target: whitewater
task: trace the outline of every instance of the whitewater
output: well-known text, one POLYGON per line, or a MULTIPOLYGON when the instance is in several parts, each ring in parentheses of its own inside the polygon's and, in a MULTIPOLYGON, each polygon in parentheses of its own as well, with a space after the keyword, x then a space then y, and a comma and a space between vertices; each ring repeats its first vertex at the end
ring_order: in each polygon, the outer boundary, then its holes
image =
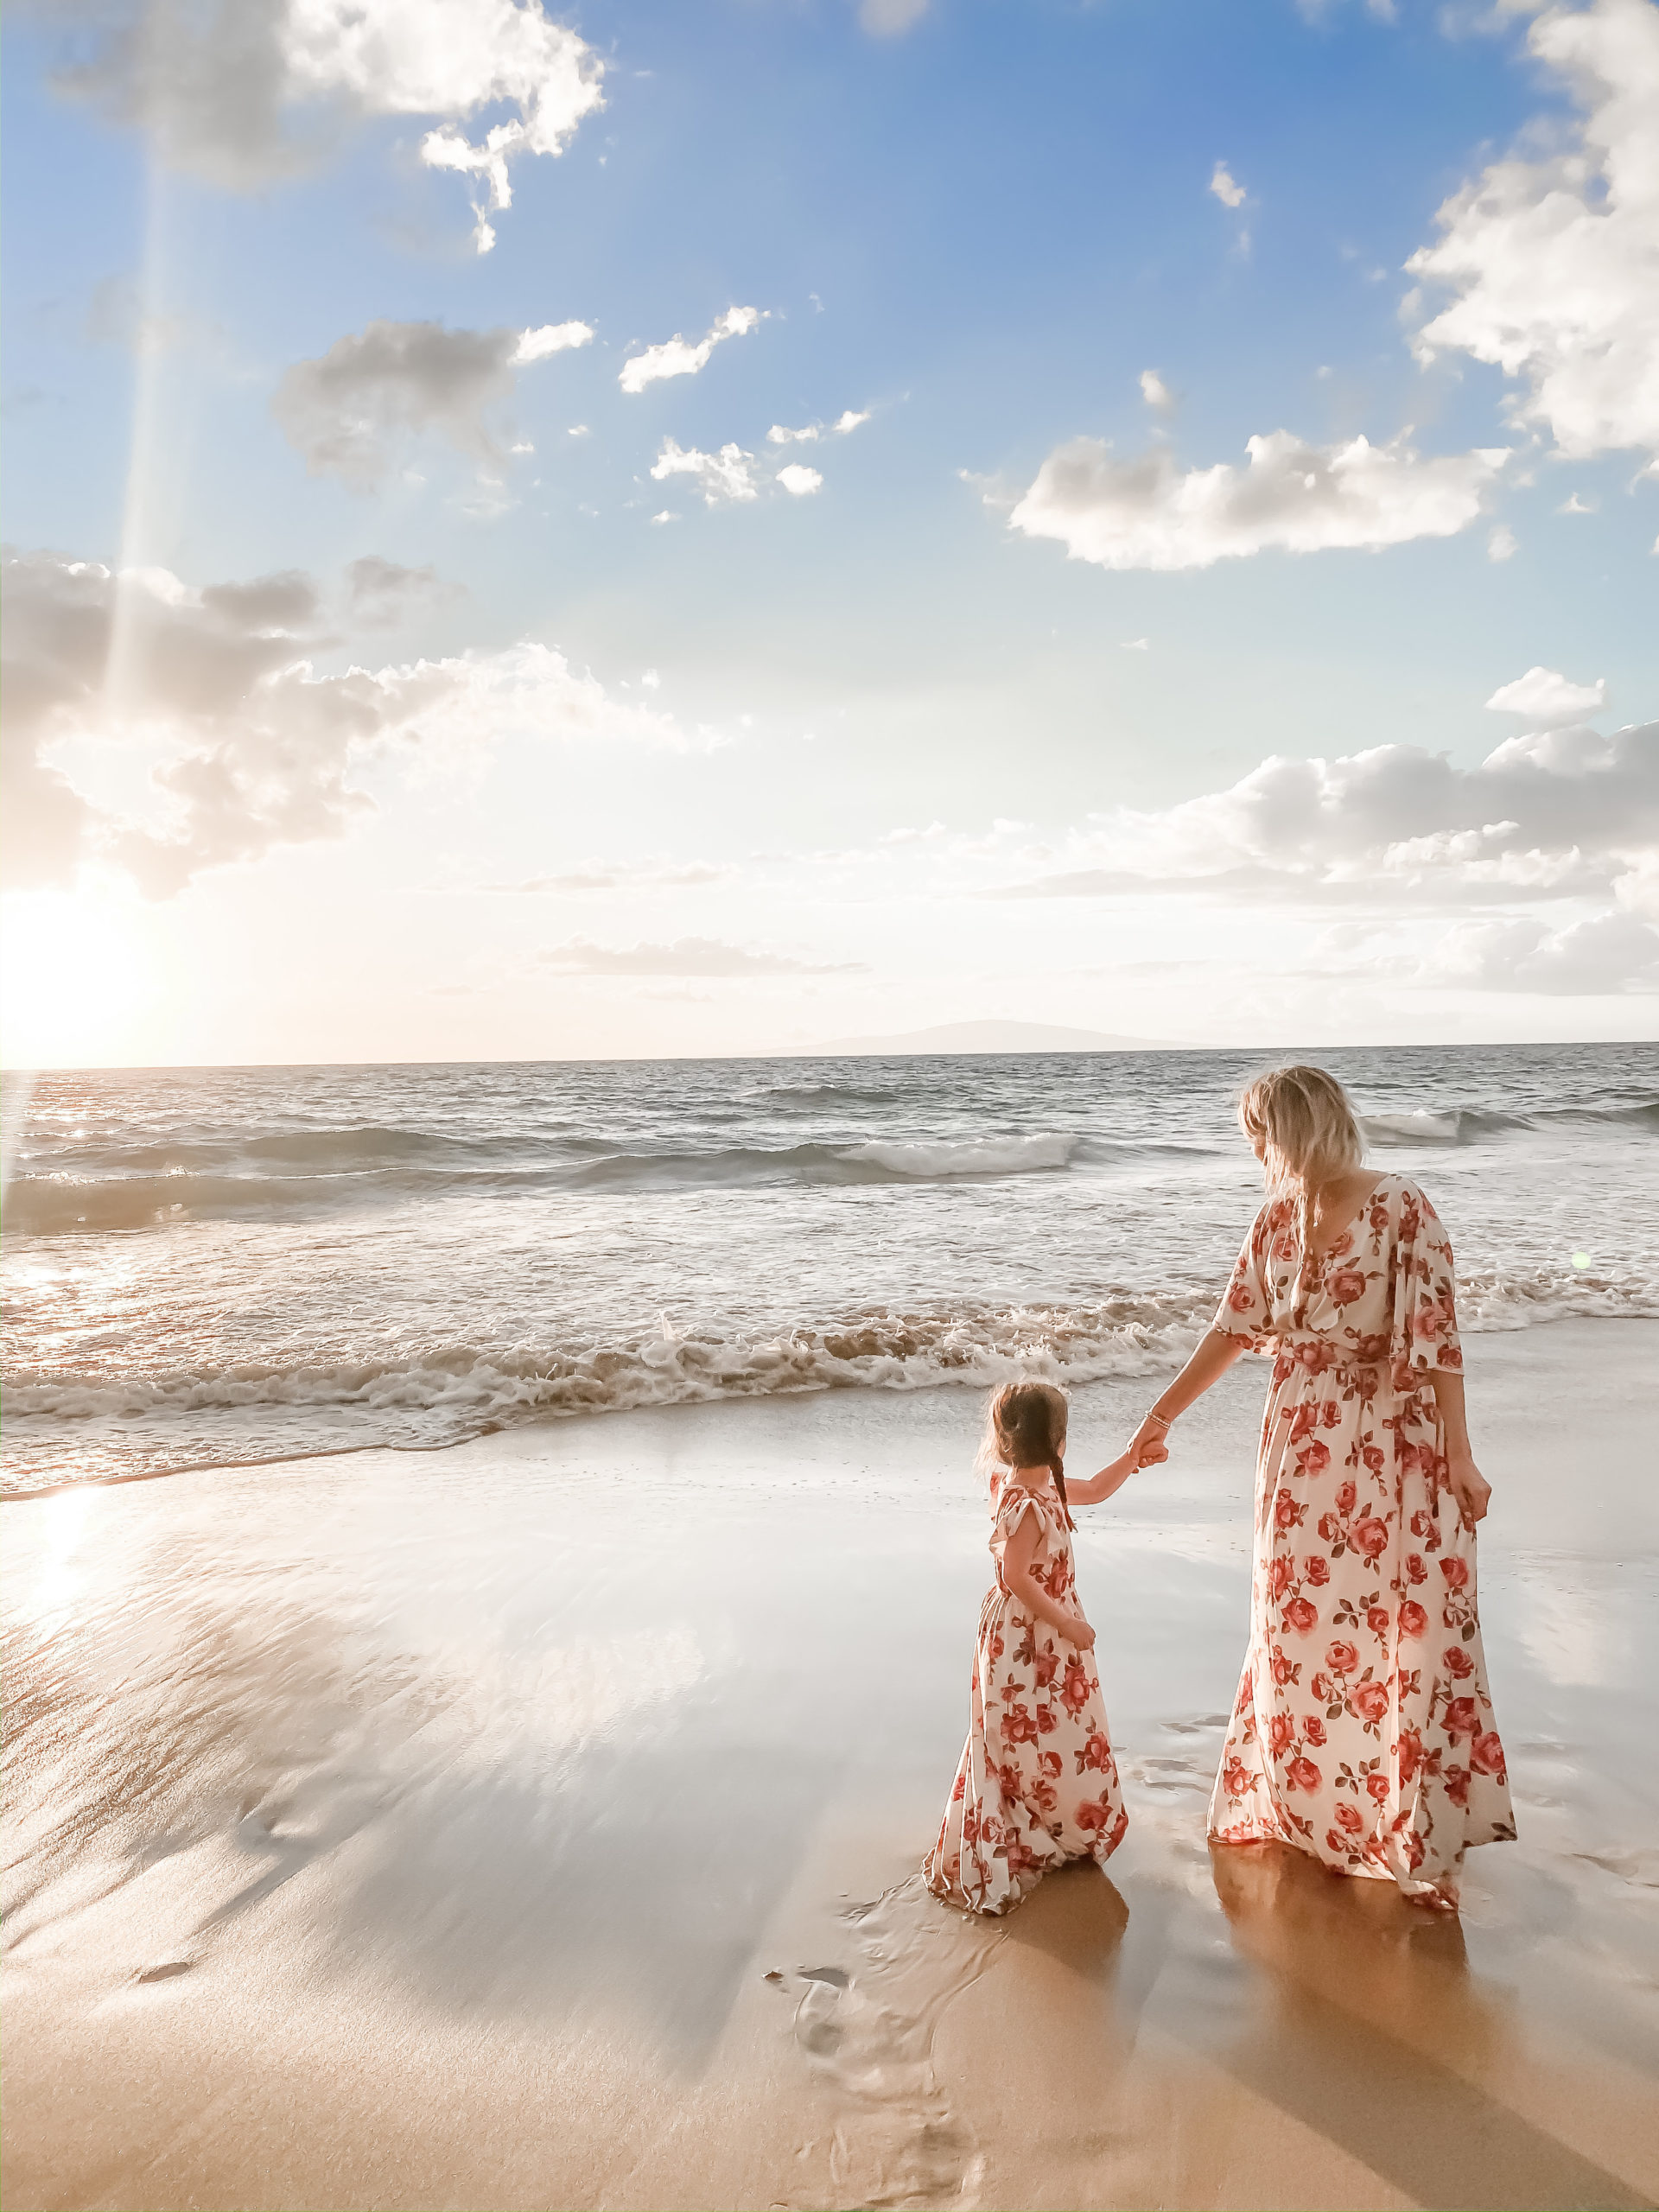
MULTIPOLYGON (((1278 1054, 1166 1053, 840 1059, 89 1071, 7 1079, 3 1484, 11 1491, 385 1445, 429 1448, 515 1423, 656 1404, 851 1387, 913 1389, 1033 1373, 1069 1381, 1166 1370, 1202 1332, 1261 1191, 1230 1110, 1241 1083, 1278 1054)), ((1659 1317, 1659 1049, 1630 1045, 1328 1052, 1316 1056, 1347 1082, 1363 1115, 1370 1160, 1423 1182, 1453 1234, 1467 1330, 1522 1328, 1564 1317, 1659 1317)))

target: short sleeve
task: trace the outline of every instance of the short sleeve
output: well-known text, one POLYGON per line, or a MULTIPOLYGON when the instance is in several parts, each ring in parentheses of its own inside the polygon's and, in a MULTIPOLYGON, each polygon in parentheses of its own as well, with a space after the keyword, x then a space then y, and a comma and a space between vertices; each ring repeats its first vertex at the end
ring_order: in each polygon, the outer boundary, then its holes
POLYGON ((1248 1350, 1265 1350, 1272 1338, 1271 1304, 1265 1263, 1274 1225, 1269 1222, 1270 1207, 1262 1208, 1243 1244, 1212 1325, 1215 1332, 1242 1340, 1248 1350))
POLYGON ((1448 1235, 1426 1196, 1408 1182, 1401 1185, 1393 1321, 1394 1351, 1396 1362, 1419 1373, 1462 1371, 1463 1361, 1456 1316, 1454 1259, 1448 1235))
POLYGON ((1046 1516, 1042 1503, 1020 1485, 1010 1484, 1004 1489, 995 1510, 988 1547, 1000 1573, 1008 1542, 1029 1510, 1036 1518, 1039 1543, 1046 1531, 1046 1516))

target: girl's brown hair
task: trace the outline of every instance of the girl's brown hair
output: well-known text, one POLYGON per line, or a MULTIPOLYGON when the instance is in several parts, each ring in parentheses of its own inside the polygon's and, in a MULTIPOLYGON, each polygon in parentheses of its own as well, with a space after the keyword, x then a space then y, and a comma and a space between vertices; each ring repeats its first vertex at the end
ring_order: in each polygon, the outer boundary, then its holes
POLYGON ((1074 1527, 1069 1510, 1063 1469, 1063 1455, 1068 1425, 1068 1404, 1065 1393, 1054 1385, 1036 1381, 1005 1384, 994 1394, 988 1408, 985 1457, 1010 1468, 1047 1466, 1052 1474, 1067 1528, 1074 1527))

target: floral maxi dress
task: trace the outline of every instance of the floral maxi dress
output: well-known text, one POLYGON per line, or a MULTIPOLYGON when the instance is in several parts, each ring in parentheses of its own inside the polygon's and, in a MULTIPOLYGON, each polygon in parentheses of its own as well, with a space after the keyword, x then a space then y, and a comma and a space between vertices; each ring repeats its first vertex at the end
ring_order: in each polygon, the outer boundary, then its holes
POLYGON ((1502 1744, 1494 1725, 1478 1618, 1474 1546, 1446 1481, 1443 1428, 1431 1376, 1460 1370, 1452 1247, 1427 1198, 1409 1180, 1382 1177, 1328 1254, 1305 1266, 1294 1205, 1282 1198, 1263 1206, 1243 1246, 1214 1326, 1274 1358, 1257 1461, 1250 1643, 1210 1810, 1210 1835, 1226 1843, 1274 1839, 1299 1847, 1341 1873, 1394 1878, 1404 1892, 1454 1897, 1465 1847, 1515 1836, 1502 1744))
POLYGON ((1093 1654, 1080 1650, 1020 1606, 1006 1587, 1002 1563, 1007 1542, 1026 1514, 1034 1514, 1039 1526, 1033 1574, 1056 1604, 1079 1617, 1070 1531, 1056 1502, 1010 1480, 993 1477, 991 1550, 997 1578, 982 1606, 976 1656, 969 1732, 937 1841, 923 1868, 927 1885, 939 1897, 972 1910, 997 1914, 1019 1903, 1047 1870, 1073 1858, 1109 1859, 1128 1824, 1093 1654))

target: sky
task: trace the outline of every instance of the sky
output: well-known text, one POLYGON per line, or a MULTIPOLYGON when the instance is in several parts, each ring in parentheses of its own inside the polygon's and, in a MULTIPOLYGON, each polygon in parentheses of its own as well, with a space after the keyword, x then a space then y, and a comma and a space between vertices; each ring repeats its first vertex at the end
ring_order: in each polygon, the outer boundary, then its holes
POLYGON ((1 1050, 9 1065, 558 1058, 807 1051, 832 1039, 1004 1018, 1210 1046, 1654 1037, 1659 993, 1659 5, 1417 5, 1417 0, 639 0, 551 14, 536 0, 60 0, 9 10, 3 35, 5 571, 1 1050))

